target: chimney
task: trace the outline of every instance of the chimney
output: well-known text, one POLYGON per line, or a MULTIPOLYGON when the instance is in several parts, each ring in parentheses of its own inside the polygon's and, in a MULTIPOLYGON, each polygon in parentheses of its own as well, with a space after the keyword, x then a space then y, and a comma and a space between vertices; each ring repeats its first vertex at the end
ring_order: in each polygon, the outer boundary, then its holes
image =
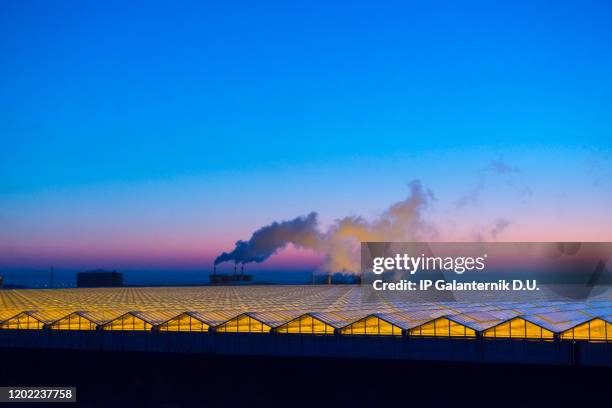
POLYGON ((244 275, 244 264, 241 264, 241 275, 244 275))

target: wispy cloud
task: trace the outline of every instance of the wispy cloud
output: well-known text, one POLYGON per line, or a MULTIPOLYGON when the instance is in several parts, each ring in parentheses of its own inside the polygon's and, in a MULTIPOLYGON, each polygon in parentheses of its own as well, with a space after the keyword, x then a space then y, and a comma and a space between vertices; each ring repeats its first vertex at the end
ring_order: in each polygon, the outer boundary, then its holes
POLYGON ((493 227, 490 232, 491 236, 493 239, 497 239, 499 235, 503 233, 510 225, 511 223, 507 219, 503 218, 499 218, 495 223, 493 227))
POLYGON ((455 205, 456 208, 462 208, 466 207, 470 205, 476 205, 479 201, 485 186, 484 187, 484 182, 480 182, 471 189, 463 194, 456 200, 455 205))
POLYGON ((486 172, 497 174, 503 174, 518 173, 521 171, 518 167, 510 165, 501 158, 497 158, 499 159, 492 160, 483 170, 486 172))
POLYGON ((515 181, 512 176, 516 174, 521 173, 521 169, 517 166, 510 164, 500 157, 491 161, 479 171, 479 176, 475 185, 460 196, 454 203, 455 208, 460 209, 470 206, 475 206, 479 204, 488 184, 495 183, 497 177, 503 177, 502 181, 518 193, 521 198, 529 198, 534 194, 529 186, 520 184, 515 181))

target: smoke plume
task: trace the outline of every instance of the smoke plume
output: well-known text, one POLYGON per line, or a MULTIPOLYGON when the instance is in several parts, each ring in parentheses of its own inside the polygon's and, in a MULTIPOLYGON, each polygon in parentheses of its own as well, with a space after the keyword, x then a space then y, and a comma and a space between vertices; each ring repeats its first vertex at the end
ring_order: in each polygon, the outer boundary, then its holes
POLYGON ((276 222, 261 228, 254 233, 248 241, 238 241, 230 253, 225 252, 215 259, 215 264, 230 261, 237 263, 262 262, 290 244, 300 248, 310 249, 325 256, 325 261, 321 268, 329 272, 346 272, 357 273, 359 269, 359 253, 361 241, 392 241, 430 239, 436 236, 436 228, 424 220, 424 212, 434 199, 432 192, 424 187, 416 180, 409 184, 409 195, 405 200, 395 203, 374 220, 370 221, 358 216, 348 216, 335 221, 324 233, 318 229, 317 214, 313 212, 304 217, 298 217, 290 221, 276 222))
POLYGON ((275 222, 269 225, 265 226, 254 232, 248 241, 244 241, 240 240, 236 242, 234 250, 228 253, 224 252, 214 260, 215 265, 223 262, 230 261, 242 264, 253 262, 259 263, 264 261, 281 249, 285 248, 290 243, 297 247, 310 249, 314 249, 320 239, 317 229, 317 215, 314 211, 306 216, 298 217, 289 221, 275 222))

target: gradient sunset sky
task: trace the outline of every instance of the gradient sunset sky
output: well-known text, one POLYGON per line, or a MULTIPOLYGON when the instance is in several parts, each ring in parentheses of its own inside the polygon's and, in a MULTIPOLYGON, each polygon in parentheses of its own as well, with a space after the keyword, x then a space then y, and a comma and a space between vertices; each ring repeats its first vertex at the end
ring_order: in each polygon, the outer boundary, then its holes
MULTIPOLYGON (((429 2, 242 2, 0 1, 0 271, 15 268, 151 268, 208 269, 214 257, 265 224, 318 211, 322 229, 346 214, 374 218, 393 203, 407 198, 409 181, 417 179, 436 196, 424 215, 439 229, 439 239, 612 241, 612 3, 608 1, 429 2)), ((259 268, 316 268, 321 256, 290 249, 259 268)))

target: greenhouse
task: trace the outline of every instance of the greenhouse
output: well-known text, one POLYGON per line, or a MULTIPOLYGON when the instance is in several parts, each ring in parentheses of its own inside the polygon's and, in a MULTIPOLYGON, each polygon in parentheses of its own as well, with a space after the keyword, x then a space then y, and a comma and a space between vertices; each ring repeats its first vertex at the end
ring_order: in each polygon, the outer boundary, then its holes
POLYGON ((250 315, 245 313, 231 319, 215 328, 215 332, 226 333, 269 333, 272 327, 262 321, 255 318, 250 315))
POLYGON ((0 329, 15 329, 38 330, 65 316, 64 312, 49 310, 47 311, 26 311, 18 313, 0 323, 0 329))
POLYGON ((20 329, 24 330, 33 329, 42 329, 45 323, 32 315, 31 312, 22 312, 12 317, 7 319, 0 324, 0 328, 5 329, 20 329))
POLYGON ((553 339, 554 335, 553 332, 535 324, 521 317, 516 317, 514 318, 483 331, 483 337, 498 338, 509 338, 532 339, 553 339))
POLYGON ((210 328, 210 324, 203 320, 195 314, 190 312, 184 312, 177 316, 170 319, 156 327, 158 331, 196 332, 208 332, 210 328))
POLYGON ((310 314, 305 314, 291 320, 275 329, 275 332, 279 333, 298 334, 326 334, 330 335, 335 333, 335 328, 331 325, 310 314))
POLYGON ((611 342, 612 301, 605 297, 586 301, 482 301, 478 302, 460 301, 435 302, 429 301, 408 301, 404 298, 385 297, 385 294, 366 292, 358 285, 275 285, 271 286, 234 286, 78 289, 30 290, 0 290, 0 330, 96 331, 141 332, 191 332, 222 335, 226 333, 289 334, 338 336, 421 337, 543 340, 611 342))
POLYGON ((86 312, 74 312, 67 316, 61 318, 49 324, 48 328, 52 330, 96 330, 100 324, 88 316, 86 312))
POLYGON ((579 340, 602 341, 612 341, 612 316, 608 316, 605 321, 603 318, 597 318, 591 319, 561 333, 560 336, 562 340, 579 340))
POLYGON ((418 326, 409 331, 409 336, 443 337, 476 337, 476 331, 456 321, 449 317, 441 317, 418 326))
POLYGON ((170 312, 137 312, 132 311, 124 314, 101 325, 101 330, 122 331, 150 331, 154 327, 162 324, 171 318, 176 316, 176 313, 170 312))
POLYGON ((340 329, 340 333, 344 335, 368 335, 401 336, 403 332, 401 327, 397 326, 390 322, 376 315, 372 315, 359 320, 340 329))

